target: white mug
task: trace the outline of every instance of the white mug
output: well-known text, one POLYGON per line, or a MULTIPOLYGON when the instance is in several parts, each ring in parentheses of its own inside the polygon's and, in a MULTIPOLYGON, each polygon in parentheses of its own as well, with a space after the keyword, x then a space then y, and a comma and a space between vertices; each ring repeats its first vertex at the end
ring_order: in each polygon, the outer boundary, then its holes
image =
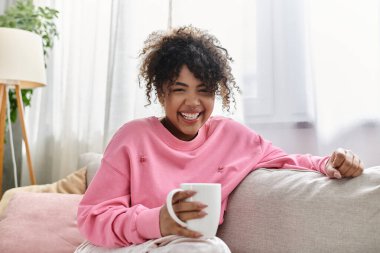
POLYGON ((220 218, 221 206, 221 184, 211 183, 184 183, 180 185, 181 189, 173 189, 167 196, 166 204, 170 217, 180 225, 194 231, 200 232, 203 236, 203 238, 209 238, 215 236, 218 228, 220 218), (197 193, 185 201, 195 201, 200 202, 208 206, 202 210, 208 214, 202 218, 192 219, 187 221, 186 223, 180 220, 176 215, 173 209, 172 203, 172 199, 175 193, 180 192, 178 191, 191 190, 197 193))

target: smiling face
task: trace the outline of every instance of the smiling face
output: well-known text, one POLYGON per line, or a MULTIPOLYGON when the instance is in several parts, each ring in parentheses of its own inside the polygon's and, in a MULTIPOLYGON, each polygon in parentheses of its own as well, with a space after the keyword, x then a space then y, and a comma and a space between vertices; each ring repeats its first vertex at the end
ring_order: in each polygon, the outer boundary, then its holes
POLYGON ((213 111, 215 96, 214 92, 207 89, 206 85, 192 74, 186 65, 184 65, 181 70, 178 77, 175 81, 173 85, 164 84, 163 94, 159 94, 159 99, 165 111, 166 116, 162 121, 163 125, 175 136, 180 139, 186 141, 192 140, 197 134, 199 130, 208 119, 213 111))

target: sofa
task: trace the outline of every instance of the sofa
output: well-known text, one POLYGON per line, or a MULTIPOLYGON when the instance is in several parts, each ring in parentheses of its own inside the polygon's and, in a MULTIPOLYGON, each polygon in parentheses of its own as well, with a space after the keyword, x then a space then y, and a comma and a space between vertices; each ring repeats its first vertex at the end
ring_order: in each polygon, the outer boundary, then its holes
MULTIPOLYGON (((366 168, 361 176, 353 179, 332 180, 316 172, 284 169, 259 169, 249 174, 234 191, 230 196, 223 224, 218 228, 218 236, 226 242, 233 253, 258 252, 333 252, 337 253, 360 252, 380 252, 380 167, 366 168)), ((91 181, 100 163, 101 154, 87 153, 79 157, 79 170, 58 182, 41 186, 29 186, 12 189, 7 191, 0 202, 0 252, 14 253, 23 252, 72 252, 84 239, 76 227, 76 209, 86 187, 91 181)))

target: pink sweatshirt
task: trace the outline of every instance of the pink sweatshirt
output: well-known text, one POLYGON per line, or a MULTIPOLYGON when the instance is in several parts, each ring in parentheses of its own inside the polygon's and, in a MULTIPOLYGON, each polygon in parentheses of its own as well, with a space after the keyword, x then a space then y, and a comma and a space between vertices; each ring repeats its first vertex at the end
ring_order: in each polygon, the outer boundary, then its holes
POLYGON ((161 237, 159 225, 159 211, 164 204, 168 192, 186 182, 222 183, 222 211, 220 223, 222 223, 229 195, 248 173, 260 167, 301 169, 318 171, 325 174, 325 165, 328 157, 317 157, 309 155, 288 155, 283 151, 262 138, 252 130, 230 119, 219 117, 211 117, 201 129, 195 139, 187 142, 177 139, 164 127, 156 117, 131 121, 120 128, 111 141, 105 151, 99 170, 87 190, 79 206, 77 219, 80 231, 95 245, 106 247, 118 247, 141 243, 147 240, 161 237))

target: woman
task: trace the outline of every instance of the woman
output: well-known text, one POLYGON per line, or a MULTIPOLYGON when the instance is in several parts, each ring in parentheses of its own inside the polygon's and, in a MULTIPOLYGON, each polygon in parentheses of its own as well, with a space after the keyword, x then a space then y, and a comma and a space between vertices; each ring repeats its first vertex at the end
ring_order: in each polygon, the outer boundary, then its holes
MULTIPOLYGON (((99 170, 88 189, 78 209, 78 226, 89 241, 78 247, 77 252, 162 252, 229 252, 228 247, 219 238, 199 239, 200 233, 180 226, 169 216, 165 202, 167 193, 184 182, 199 182, 222 183, 222 214, 226 209, 228 196, 247 174, 259 167, 290 168, 319 171, 331 178, 356 177, 362 173, 363 165, 357 156, 350 151, 338 149, 329 157, 320 157, 308 155, 289 155, 279 148, 274 146, 252 130, 230 119, 222 117, 211 117, 216 96, 222 99, 224 109, 229 110, 235 94, 239 89, 236 84, 229 65, 232 60, 216 38, 202 30, 189 26, 179 28, 166 32, 155 32, 149 36, 141 53, 142 62, 140 70, 140 77, 145 83, 147 98, 150 104, 153 96, 158 99, 165 112, 165 116, 161 118, 153 117, 131 121, 119 129, 110 142, 106 150, 99 170)), ((176 194, 173 199, 173 207, 178 217, 184 221, 200 218, 206 216, 203 203, 183 201, 196 193, 189 191, 184 191, 176 194)))

